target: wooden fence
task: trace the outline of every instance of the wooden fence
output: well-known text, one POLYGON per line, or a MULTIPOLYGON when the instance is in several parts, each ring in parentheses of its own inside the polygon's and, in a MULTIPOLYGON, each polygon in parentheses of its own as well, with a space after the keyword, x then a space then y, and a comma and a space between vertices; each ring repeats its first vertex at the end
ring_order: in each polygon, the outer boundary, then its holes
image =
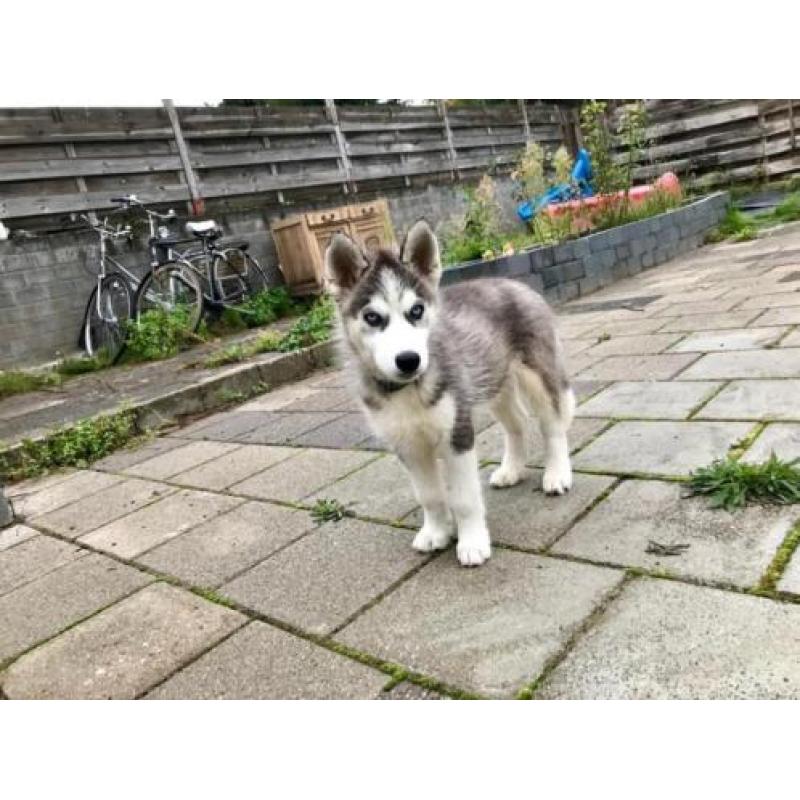
POLYGON ((254 196, 276 205, 299 203, 327 188, 346 194, 411 186, 421 178, 455 179, 493 168, 506 171, 526 141, 533 138, 552 150, 567 136, 566 114, 555 104, 526 101, 484 106, 449 107, 443 102, 414 106, 353 106, 326 101, 325 106, 174 108, 167 100, 162 108, 60 108, 0 109, 0 219, 13 220, 17 226, 38 225, 75 213, 109 208, 111 195, 133 191, 150 203, 190 202, 197 213, 202 213, 205 200, 221 203, 254 196))
POLYGON ((643 163, 635 172, 636 179, 649 179, 670 169, 688 182, 703 187, 713 187, 768 180, 780 180, 800 172, 800 100, 646 100, 648 126, 646 133, 649 143, 643 163))

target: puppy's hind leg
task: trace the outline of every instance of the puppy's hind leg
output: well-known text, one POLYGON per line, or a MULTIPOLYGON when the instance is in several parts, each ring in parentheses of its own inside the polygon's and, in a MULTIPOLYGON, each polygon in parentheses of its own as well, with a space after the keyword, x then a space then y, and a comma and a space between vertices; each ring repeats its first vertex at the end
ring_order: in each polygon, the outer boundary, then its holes
POLYGON ((519 393, 518 383, 515 375, 511 374, 501 390, 491 403, 490 409, 504 430, 504 451, 501 464, 490 476, 490 485, 496 488, 509 487, 518 483, 523 477, 526 458, 526 426, 528 418, 519 393))
POLYGON ((539 420, 545 446, 545 467, 542 481, 544 493, 562 495, 572 487, 572 473, 567 435, 574 414, 575 400, 572 389, 566 386, 555 396, 548 392, 540 376, 531 368, 522 368, 519 373, 528 397, 539 420))

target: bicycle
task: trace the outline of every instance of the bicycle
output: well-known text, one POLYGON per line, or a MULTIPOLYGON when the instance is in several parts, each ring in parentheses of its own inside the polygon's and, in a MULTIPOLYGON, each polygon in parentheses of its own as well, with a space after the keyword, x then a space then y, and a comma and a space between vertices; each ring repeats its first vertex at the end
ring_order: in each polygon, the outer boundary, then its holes
POLYGON ((137 318, 153 308, 173 308, 179 302, 190 308, 190 324, 193 331, 199 324, 204 308, 218 314, 226 307, 233 306, 265 290, 269 285, 265 274, 255 258, 248 252, 249 242, 228 242, 222 248, 215 243, 222 235, 222 231, 213 220, 186 223, 185 229, 194 238, 187 240, 170 238, 168 228, 157 226, 157 221, 170 221, 176 218, 174 210, 162 215, 149 209, 134 195, 111 199, 127 208, 138 208, 147 215, 150 231, 151 272, 144 278, 136 294, 135 303, 137 318), (190 247, 182 251, 174 249, 179 245, 195 242, 200 239, 200 250, 190 247), (195 283, 195 277, 202 290, 188 284, 195 283), (165 269, 173 272, 165 274, 165 269))
POLYGON ((85 349, 90 357, 98 356, 103 349, 112 364, 118 360, 124 348, 127 323, 131 316, 134 298, 133 284, 138 284, 137 278, 107 252, 107 241, 131 237, 130 226, 111 228, 105 219, 100 223, 92 221, 87 214, 80 216, 99 237, 99 266, 96 285, 89 297, 78 344, 85 349), (107 262, 111 263, 115 271, 107 271, 107 262))
POLYGON ((146 215, 149 228, 148 248, 150 255, 150 269, 136 286, 133 304, 137 321, 147 312, 162 311, 170 313, 182 308, 186 315, 186 327, 192 331, 198 329, 204 309, 204 293, 199 275, 186 256, 192 254, 176 249, 178 245, 191 242, 191 240, 180 240, 171 235, 169 228, 157 223, 174 221, 178 217, 172 208, 165 214, 154 211, 141 202, 135 194, 111 198, 111 202, 122 206, 123 210, 138 209, 146 215))

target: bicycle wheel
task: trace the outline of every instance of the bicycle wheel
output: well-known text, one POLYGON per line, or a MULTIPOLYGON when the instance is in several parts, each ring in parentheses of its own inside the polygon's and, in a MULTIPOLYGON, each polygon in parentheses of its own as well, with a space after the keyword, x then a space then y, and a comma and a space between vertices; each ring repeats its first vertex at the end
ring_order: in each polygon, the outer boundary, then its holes
POLYGON ((84 324, 84 347, 90 357, 99 356, 104 351, 112 365, 118 360, 124 350, 127 333, 127 324, 133 310, 133 292, 127 279, 119 273, 112 273, 105 276, 101 281, 98 301, 98 289, 94 288, 87 307, 84 324))
POLYGON ((252 297, 268 289, 268 282, 265 274, 256 260, 248 253, 238 248, 230 248, 225 250, 220 254, 221 258, 215 259, 213 267, 213 273, 219 293, 225 302, 252 297))
POLYGON ((188 264, 175 261, 162 264, 150 271, 143 279, 136 293, 135 305, 137 321, 144 314, 151 311, 163 311, 169 313, 183 310, 187 316, 186 326, 190 330, 196 330, 202 318, 204 303, 203 292, 198 276, 188 264))

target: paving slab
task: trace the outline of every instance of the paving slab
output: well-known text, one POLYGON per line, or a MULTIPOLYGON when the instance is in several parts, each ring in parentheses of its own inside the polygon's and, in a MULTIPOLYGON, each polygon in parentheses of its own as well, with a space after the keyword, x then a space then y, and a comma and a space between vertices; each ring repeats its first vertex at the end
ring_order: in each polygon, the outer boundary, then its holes
POLYGON ((393 687, 391 690, 383 692, 376 698, 380 700, 447 700, 449 698, 432 690, 404 681, 393 687))
POLYGON ((271 417, 269 421, 248 432, 237 436, 235 440, 247 443, 270 444, 286 444, 298 437, 342 416, 343 412, 271 412, 271 417))
POLYGON ((26 491, 11 495, 16 515, 24 519, 33 519, 60 507, 103 490, 121 481, 121 477, 90 471, 77 471, 64 480, 60 480, 53 484, 46 482, 41 489, 37 488, 36 482, 27 485, 26 491))
POLYGON ((580 372, 580 379, 615 381, 620 380, 668 380, 683 370, 697 359, 697 354, 669 353, 671 354, 628 356, 610 356, 580 372))
POLYGON ((376 457, 373 453, 349 451, 305 449, 299 450, 296 456, 230 487, 231 492, 255 498, 284 501, 297 501, 314 493, 325 486, 357 469, 376 457))
POLYGON ((180 666, 244 624, 247 618, 236 612, 205 600, 187 591, 162 583, 156 583, 107 609, 22 657, 9 668, 3 679, 3 691, 11 699, 133 699, 167 677, 180 666))
POLYGON ((790 461, 800 458, 800 424, 775 423, 767 426, 742 457, 741 461, 751 463, 758 463, 769 459, 772 453, 784 461, 790 461))
POLYGON ((122 558, 132 558, 240 504, 242 499, 192 490, 180 490, 168 496, 82 536, 80 541, 95 548, 106 551, 122 558))
POLYGON ((261 411, 245 411, 241 409, 235 409, 216 413, 175 431, 173 435, 179 438, 224 441, 234 441, 243 434, 253 430, 260 425, 267 424, 275 419, 275 412, 261 411))
POLYGON ((756 318, 752 324, 762 326, 770 326, 791 325, 800 324, 800 307, 795 307, 766 310, 756 318))
POLYGON ((800 292, 795 291, 791 293, 784 292, 773 294, 763 294, 744 300, 738 308, 745 309, 779 308, 800 306, 800 292))
POLYGON ((647 334, 632 336, 613 336, 598 343, 586 351, 588 355, 597 356, 658 354, 665 350, 679 340, 680 334, 670 333, 672 334, 647 334))
POLYGON ((710 353, 703 356, 677 377, 678 380, 751 378, 800 378, 800 348, 770 349, 769 350, 710 353))
POLYGON ((259 621, 254 621, 204 655, 151 692, 147 699, 373 699, 379 697, 390 676, 365 665, 259 621))
POLYGON ((351 392, 347 389, 341 388, 320 388, 303 398, 299 398, 285 406, 281 410, 289 412, 328 411, 334 411, 343 406, 349 405, 352 398, 351 392))
POLYGON ((582 637, 560 665, 549 676, 536 697, 560 699, 800 699, 800 606, 729 592, 660 580, 640 579, 628 585, 604 613, 598 624, 582 637))
POLYGON ((576 415, 580 417, 642 418, 683 420, 705 399, 722 385, 718 382, 622 381, 613 384, 576 408, 576 415))
POLYGON ((783 575, 777 585, 777 589, 784 592, 800 595, 800 556, 796 550, 783 575))
POLYGON ((552 551, 615 565, 639 567, 672 575, 722 583, 748 588, 756 585, 800 513, 790 507, 768 507, 754 506, 734 512, 710 508, 707 497, 686 498, 683 485, 658 481, 634 480, 624 482, 555 544, 552 551), (661 556, 646 553, 650 541, 665 545, 685 544, 690 545, 680 555, 661 556))
POLYGON ((724 457, 735 442, 748 434, 752 427, 751 423, 721 422, 621 421, 601 435, 575 456, 573 466, 577 468, 618 473, 640 473, 679 476, 709 464, 715 459, 724 457))
POLYGON ((282 387, 274 391, 262 395, 238 407, 240 412, 261 411, 273 411, 280 410, 293 403, 316 394, 319 390, 305 382, 282 387))
POLYGON ((144 445, 132 448, 125 448, 110 455, 92 464, 92 469, 110 472, 120 472, 139 463, 177 448, 185 447, 185 442, 175 438, 163 437, 149 442, 144 445))
POLYGON ((262 560, 311 529, 315 524, 308 512, 252 501, 236 507, 140 556, 137 561, 165 574, 175 576, 193 585, 214 588, 262 560))
POLYGON ((429 557, 416 552, 411 548, 412 533, 351 519, 335 523, 327 523, 312 534, 299 540, 219 589, 220 593, 272 618, 282 620, 311 633, 328 634, 352 615, 429 557))
POLYGON ((800 419, 800 380, 784 379, 774 380, 746 380, 734 381, 724 389, 706 406, 698 412, 697 418, 722 419, 751 419, 755 420, 782 419, 800 419))
POLYGON ((784 347, 796 347, 800 348, 800 330, 796 329, 783 339, 780 342, 778 346, 783 348, 784 347))
POLYGON ((238 445, 229 443, 210 441, 187 442, 181 447, 172 449, 148 459, 125 468, 124 472, 129 475, 143 477, 158 480, 163 480, 224 455, 235 451, 238 445))
POLYGON ((165 484, 147 480, 129 479, 115 484, 108 488, 36 518, 37 526, 70 538, 75 538, 126 515, 174 492, 173 488, 165 484))
POLYGON ((610 385, 609 382, 604 381, 584 380, 579 379, 571 381, 571 385, 576 399, 576 404, 581 404, 589 397, 597 393, 602 389, 610 385))
MULTIPOLYGON (((705 331, 717 329, 736 329, 746 326, 758 317, 760 313, 757 309, 726 312, 719 313, 687 315, 665 319, 665 323, 659 332, 693 333, 697 331, 705 331)), ((763 320, 759 318, 757 324, 760 326, 788 324, 763 320)))
POLYGON ((228 453, 198 466, 172 476, 171 482, 184 486, 217 491, 221 491, 255 474, 298 454, 296 448, 264 445, 242 445, 228 453))
POLYGON ((786 332, 786 327, 752 327, 746 328, 721 330, 717 331, 703 331, 691 334, 669 348, 669 352, 699 352, 732 351, 755 349, 762 349, 767 345, 772 344, 786 332))
POLYGON ((359 413, 347 413, 340 417, 296 437, 291 440, 292 445, 337 448, 349 448, 358 446, 367 439, 371 438, 372 433, 363 414, 359 413))
POLYGON ((732 310, 740 302, 740 298, 722 298, 715 300, 704 300, 696 302, 681 302, 678 295, 674 297, 666 299, 675 301, 656 312, 655 316, 660 318, 667 317, 674 317, 680 315, 694 315, 724 313, 732 310))
MULTIPOLYGON (((476 438, 476 448, 480 461, 499 463, 502 458, 504 446, 504 436, 502 428, 498 423, 488 428, 476 438)), ((587 418, 575 418, 571 426, 568 435, 571 453, 583 447, 602 430, 609 424, 607 419, 587 418)), ((544 444, 535 422, 531 421, 529 429, 527 465, 532 466, 543 466, 544 456, 544 444)))
POLYGON ((576 629, 623 578, 620 571, 531 555, 496 548, 490 561, 477 570, 464 570, 446 552, 337 634, 336 640, 465 690, 492 697, 511 697, 539 676, 547 661, 558 653, 576 629))
POLYGON ((39 535, 22 542, 12 548, 0 553, 0 595, 5 594, 50 572, 65 564, 87 555, 88 551, 49 536, 39 535))
POLYGON ((23 524, 15 524, 0 530, 0 553, 20 543, 39 535, 39 532, 23 524))
POLYGON ((393 521, 399 520, 408 514, 418 505, 408 473, 396 457, 391 455, 380 458, 354 472, 347 477, 328 486, 305 500, 306 504, 312 504, 320 499, 335 499, 342 503, 358 515, 393 521))
POLYGON ((489 486, 488 481, 494 467, 482 470, 481 477, 487 513, 487 521, 493 541, 525 548, 537 549, 546 548, 567 531, 575 519, 613 485, 615 479, 604 476, 576 475, 572 489, 564 496, 549 496, 544 494, 541 487, 541 470, 535 470, 520 483, 513 487, 498 489, 489 486))
POLYGON ((75 560, 23 586, 0 598, 0 662, 13 657, 122 597, 150 582, 150 576, 99 554, 93 554, 75 560))
POLYGON ((653 333, 657 331, 665 325, 666 320, 659 318, 644 318, 646 319, 633 320, 622 322, 599 323, 589 331, 584 332, 584 338, 589 339, 596 340, 604 334, 613 337, 618 337, 636 336, 653 333))

